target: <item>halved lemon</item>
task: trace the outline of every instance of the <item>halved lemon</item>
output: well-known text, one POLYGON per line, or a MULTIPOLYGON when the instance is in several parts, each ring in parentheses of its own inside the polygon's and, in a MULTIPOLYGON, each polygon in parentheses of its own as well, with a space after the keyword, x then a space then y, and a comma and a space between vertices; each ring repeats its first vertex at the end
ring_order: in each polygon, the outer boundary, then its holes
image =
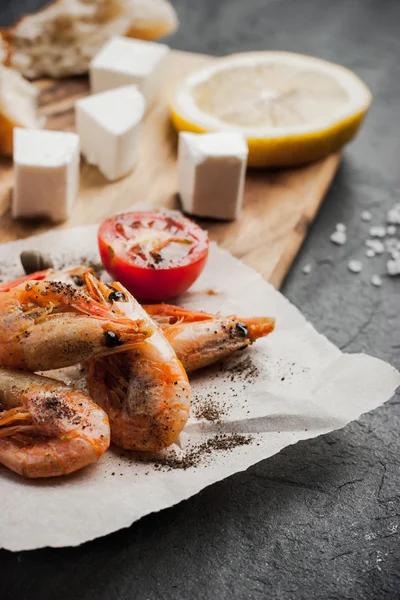
POLYGON ((189 75, 173 92, 170 108, 172 120, 178 131, 204 132, 215 131, 237 131, 243 133, 249 143, 249 166, 280 166, 301 164, 320 159, 339 149, 355 135, 371 103, 371 93, 364 83, 351 71, 341 66, 317 58, 293 53, 265 51, 237 54, 217 60, 209 66, 189 75))

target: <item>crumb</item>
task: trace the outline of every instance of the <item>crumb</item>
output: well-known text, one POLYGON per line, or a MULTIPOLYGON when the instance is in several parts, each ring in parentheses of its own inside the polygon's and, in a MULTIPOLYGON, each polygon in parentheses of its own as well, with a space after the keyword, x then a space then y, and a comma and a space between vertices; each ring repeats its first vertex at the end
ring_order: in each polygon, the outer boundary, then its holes
POLYGON ((310 273, 312 269, 312 265, 310 264, 306 264, 303 268, 302 270, 304 274, 308 274, 310 273))

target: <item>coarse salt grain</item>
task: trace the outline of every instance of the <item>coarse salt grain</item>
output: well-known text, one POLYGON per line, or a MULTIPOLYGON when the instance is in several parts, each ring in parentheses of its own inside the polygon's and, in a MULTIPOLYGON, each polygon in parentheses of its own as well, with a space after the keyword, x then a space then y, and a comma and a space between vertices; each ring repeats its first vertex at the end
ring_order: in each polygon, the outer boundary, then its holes
POLYGON ((373 276, 372 274, 371 281, 372 285, 377 286, 375 287, 380 287, 382 284, 382 280, 380 276, 375 274, 373 276))
POLYGON ((358 273, 362 271, 362 264, 360 261, 356 260, 350 260, 348 264, 348 267, 350 271, 354 273, 358 273))
POLYGON ((312 269, 312 265, 310 264, 306 264, 303 268, 302 270, 304 274, 308 274, 310 273, 312 269))
POLYGON ((345 224, 341 223, 338 223, 336 226, 336 231, 342 232, 346 232, 347 228, 345 224))
POLYGON ((398 258, 387 261, 387 273, 391 276, 396 276, 400 274, 400 257, 398 257, 398 258))
POLYGON ((372 220, 372 214, 371 212, 366 210, 367 211, 362 211, 361 215, 361 219, 365 222, 368 222, 372 220))
POLYGON ((371 258, 375 256, 375 253, 373 249, 369 248, 368 248, 365 253, 366 257, 371 258))
POLYGON ((385 237, 386 233, 386 228, 382 226, 374 226, 369 229, 369 234, 373 237, 385 237))
POLYGON ((389 225, 386 229, 387 234, 390 235, 395 235, 396 233, 396 227, 393 225, 389 225))
POLYGON ((398 252, 400 251, 400 240, 398 240, 394 238, 389 238, 391 239, 386 239, 384 243, 386 251, 389 253, 398 252))
POLYGON ((330 239, 332 242, 338 245, 343 245, 345 244, 347 240, 347 236, 345 232, 336 230, 336 231, 331 234, 330 239))
POLYGON ((379 240, 366 240, 364 244, 376 254, 381 254, 385 251, 385 247, 384 243, 379 240))
POLYGON ((395 225, 400 225, 400 203, 397 203, 388 211, 387 216, 387 223, 395 225))

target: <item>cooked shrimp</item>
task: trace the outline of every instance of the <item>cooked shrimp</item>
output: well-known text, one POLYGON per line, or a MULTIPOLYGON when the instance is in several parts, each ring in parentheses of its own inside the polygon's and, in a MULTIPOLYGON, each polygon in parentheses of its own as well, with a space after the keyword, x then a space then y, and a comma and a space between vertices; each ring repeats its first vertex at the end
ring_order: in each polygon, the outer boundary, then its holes
POLYGON ((110 432, 108 418, 104 411, 94 403, 88 395, 76 390, 71 389, 62 383, 48 378, 15 370, 0 368, 0 463, 17 473, 29 478, 50 477, 69 474, 97 460, 108 448, 110 441, 110 432))
POLYGON ((97 403, 104 408, 109 417, 112 441, 123 448, 131 450, 156 451, 164 448, 176 441, 188 418, 190 405, 190 387, 185 370, 159 328, 127 290, 119 284, 113 283, 111 287, 92 278, 86 279, 93 296, 100 298, 103 302, 107 300, 118 310, 135 321, 142 319, 146 323, 152 334, 132 351, 110 357, 92 360, 90 364, 88 380, 90 394, 97 403))
POLYGON ((54 369, 69 366, 94 357, 126 350, 135 347, 137 343, 143 342, 150 333, 147 321, 141 318, 132 320, 113 312, 112 308, 92 299, 87 293, 68 283, 42 281, 26 282, 0 294, 0 365, 33 371, 54 369))
MULTIPOLYGON (((273 331, 275 326, 275 319, 268 317, 241 318, 236 316, 223 317, 200 311, 196 312, 168 304, 160 304, 156 305, 145 305, 144 309, 161 328, 187 372, 190 372, 214 363, 226 357, 239 350, 243 350, 259 338, 267 335, 273 331)), ((78 280, 80 286, 88 271, 86 267, 80 266, 71 270, 81 274, 78 280)), ((68 272, 53 272, 49 276, 59 279, 71 277, 68 272)))
POLYGON ((239 350, 243 350, 259 338, 267 335, 273 331, 275 326, 275 319, 268 317, 242 318, 235 316, 226 317, 199 312, 194 312, 175 306, 163 304, 143 306, 145 309, 162 328, 165 336, 172 346, 188 373, 214 363, 226 357, 239 350))

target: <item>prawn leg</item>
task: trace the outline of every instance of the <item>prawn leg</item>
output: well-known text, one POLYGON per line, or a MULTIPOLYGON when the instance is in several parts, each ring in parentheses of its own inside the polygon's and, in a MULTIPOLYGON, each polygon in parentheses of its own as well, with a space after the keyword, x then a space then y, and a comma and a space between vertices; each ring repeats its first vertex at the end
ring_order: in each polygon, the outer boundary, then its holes
POLYGON ((25 423, 32 423, 30 412, 21 407, 13 408, 6 411, 0 412, 0 437, 4 437, 8 435, 10 430, 9 428, 21 423, 21 421, 25 423), (3 427, 7 427, 3 429, 3 427))
POLYGON ((152 305, 143 305, 143 307, 148 314, 162 327, 163 326, 173 325, 177 323, 183 323, 205 321, 211 320, 216 316, 202 311, 197 312, 188 310, 178 306, 167 304, 154 304, 152 305))

